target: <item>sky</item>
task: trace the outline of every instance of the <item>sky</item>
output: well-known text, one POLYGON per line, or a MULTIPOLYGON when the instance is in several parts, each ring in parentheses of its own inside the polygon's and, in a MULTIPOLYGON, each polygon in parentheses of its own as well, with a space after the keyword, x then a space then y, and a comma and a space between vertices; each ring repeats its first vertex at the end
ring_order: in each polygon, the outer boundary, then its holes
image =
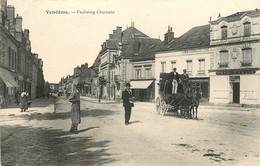
POLYGON ((73 74, 73 69, 81 64, 88 63, 91 67, 101 48, 101 44, 105 41, 117 26, 121 26, 123 31, 130 26, 133 20, 135 27, 150 37, 164 39, 164 35, 167 31, 169 25, 171 26, 175 37, 179 37, 193 27, 208 24, 211 16, 215 21, 219 14, 224 17, 237 12, 249 10, 260 9, 260 0, 174 0, 105 0, 12 0, 7 0, 8 5, 15 6, 15 14, 19 14, 23 19, 23 29, 29 29, 32 49, 32 53, 38 53, 43 62, 43 70, 45 81, 53 83, 58 83, 62 77, 73 74), (66 11, 71 14, 47 14, 48 9, 50 11, 66 11), (94 11, 96 14, 77 14, 78 9, 80 11, 94 11), (113 14, 97 14, 98 9, 100 11, 112 11, 113 14))

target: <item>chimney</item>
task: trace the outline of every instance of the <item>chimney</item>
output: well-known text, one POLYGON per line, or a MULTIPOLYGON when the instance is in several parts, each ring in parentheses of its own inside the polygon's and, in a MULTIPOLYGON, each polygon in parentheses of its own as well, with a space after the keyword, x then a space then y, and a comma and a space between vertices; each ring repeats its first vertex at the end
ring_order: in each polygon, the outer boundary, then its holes
POLYGON ((140 46, 139 37, 141 36, 138 34, 134 34, 134 53, 135 55, 139 54, 140 46))
POLYGON ((22 17, 17 14, 16 18, 15 21, 16 19, 15 24, 15 37, 18 41, 22 42, 22 17))
POLYGON ((38 59, 38 54, 34 54, 35 58, 38 59))
POLYGON ((222 17, 221 16, 221 14, 219 12, 218 18, 222 17))
POLYGON ((29 30, 28 29, 24 29, 24 37, 27 39, 29 39, 29 30))
POLYGON ((135 27, 134 24, 133 20, 132 22, 131 20, 131 27, 135 27))
POLYGON ((210 23, 212 21, 212 17, 210 15, 210 23))
POLYGON ((11 21, 15 20, 14 19, 15 13, 15 8, 12 6, 8 5, 7 8, 7 19, 11 21))
POLYGON ((174 38, 174 32, 172 32, 172 27, 168 26, 168 32, 164 34, 164 46, 171 42, 174 38))
POLYGON ((24 37, 26 49, 29 51, 31 51, 31 43, 29 39, 29 30, 28 29, 24 29, 24 37))
POLYGON ((0 2, 1 2, 0 6, 1 5, 0 7, 2 12, 3 12, 3 16, 6 16, 7 10, 7 0, 1 0, 0 2))
POLYGON ((109 39, 113 39, 113 34, 109 34, 109 39))
POLYGON ((113 30, 113 39, 120 40, 121 40, 121 35, 122 27, 118 26, 117 25, 116 30, 113 30))
POLYGON ((22 32, 22 17, 17 14, 15 21, 16 23, 15 24, 15 28, 16 32, 22 32))

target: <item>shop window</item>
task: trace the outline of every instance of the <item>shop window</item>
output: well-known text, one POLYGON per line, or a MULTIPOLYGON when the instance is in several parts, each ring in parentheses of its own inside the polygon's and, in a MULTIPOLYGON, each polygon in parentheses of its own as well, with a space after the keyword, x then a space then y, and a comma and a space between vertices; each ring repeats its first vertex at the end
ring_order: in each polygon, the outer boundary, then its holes
POLYGON ((221 39, 227 39, 227 26, 222 26, 221 29, 221 39))
POLYGON ((219 68, 223 68, 228 67, 229 62, 228 61, 229 57, 228 56, 228 51, 226 50, 222 51, 220 51, 220 62, 217 64, 219 64, 219 68))
POLYGON ((244 28, 244 36, 250 36, 251 34, 251 23, 250 22, 246 22, 243 24, 244 28))
POLYGON ((252 49, 250 48, 246 48, 242 50, 243 53, 242 57, 241 66, 251 66, 252 64, 252 49))

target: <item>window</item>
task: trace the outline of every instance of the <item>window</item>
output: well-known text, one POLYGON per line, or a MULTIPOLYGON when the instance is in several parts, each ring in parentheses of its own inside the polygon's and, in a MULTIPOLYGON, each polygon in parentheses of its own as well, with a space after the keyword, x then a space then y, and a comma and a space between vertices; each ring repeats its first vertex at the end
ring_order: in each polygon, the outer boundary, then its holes
POLYGON ((176 66, 176 61, 172 61, 171 63, 172 67, 172 69, 174 68, 178 68, 176 66))
POLYGON ((11 68, 11 48, 9 46, 9 55, 8 53, 9 57, 9 66, 8 66, 10 70, 11 68))
POLYGON ((190 75, 192 75, 192 60, 188 60, 186 61, 187 63, 187 73, 190 75))
POLYGON ((198 73, 200 74, 204 74, 205 72, 205 59, 199 59, 199 69, 198 73))
POLYGON ((5 57, 6 59, 5 52, 5 43, 2 43, 0 40, 0 59, 1 57, 0 61, 0 65, 3 64, 1 65, 5 66, 5 57))
POLYGON ((12 56, 11 60, 12 58, 11 66, 12 64, 11 68, 14 72, 15 63, 15 59, 14 50, 12 50, 12 56))
POLYGON ((228 51, 226 50, 222 50, 224 51, 220 51, 220 60, 219 65, 220 69, 222 67, 228 67, 228 57, 229 59, 228 55, 228 51))
POLYGON ((14 58, 15 62, 14 60, 15 67, 14 65, 14 70, 17 71, 17 55, 15 51, 15 60, 14 58))
POLYGON ((241 51, 243 52, 241 66, 250 66, 252 63, 252 49, 250 48, 246 48, 241 51))
POLYGON ((146 79, 152 78, 151 77, 151 68, 146 68, 145 71, 145 75, 146 79))
POLYGON ((223 39, 227 39, 227 26, 222 26, 221 29, 221 38, 223 39))
POLYGON ((244 36, 250 36, 251 34, 251 23, 250 22, 246 22, 242 25, 244 25, 244 36))
POLYGON ((135 69, 135 78, 137 79, 141 79, 141 69, 135 69))
POLYGON ((166 62, 161 62, 161 72, 164 73, 166 72, 166 62))

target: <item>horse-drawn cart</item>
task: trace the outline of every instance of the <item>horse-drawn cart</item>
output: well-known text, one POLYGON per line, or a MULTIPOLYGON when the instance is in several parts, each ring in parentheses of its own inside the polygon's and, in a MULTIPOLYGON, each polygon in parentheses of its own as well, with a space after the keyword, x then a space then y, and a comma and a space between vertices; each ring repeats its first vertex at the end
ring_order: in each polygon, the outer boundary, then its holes
MULTIPOLYGON (((189 93, 183 93, 183 91, 182 90, 177 92, 178 93, 172 93, 171 88, 172 88, 171 84, 173 84, 169 81, 170 73, 161 73, 160 78, 161 78, 159 84, 158 82, 159 90, 159 95, 156 100, 156 108, 157 114, 165 115, 168 112, 172 112, 178 115, 179 111, 181 115, 182 116, 191 118, 191 110, 194 106, 194 96, 190 89, 188 92, 191 92, 189 93)), ((180 83, 180 88, 182 88, 180 83)))

